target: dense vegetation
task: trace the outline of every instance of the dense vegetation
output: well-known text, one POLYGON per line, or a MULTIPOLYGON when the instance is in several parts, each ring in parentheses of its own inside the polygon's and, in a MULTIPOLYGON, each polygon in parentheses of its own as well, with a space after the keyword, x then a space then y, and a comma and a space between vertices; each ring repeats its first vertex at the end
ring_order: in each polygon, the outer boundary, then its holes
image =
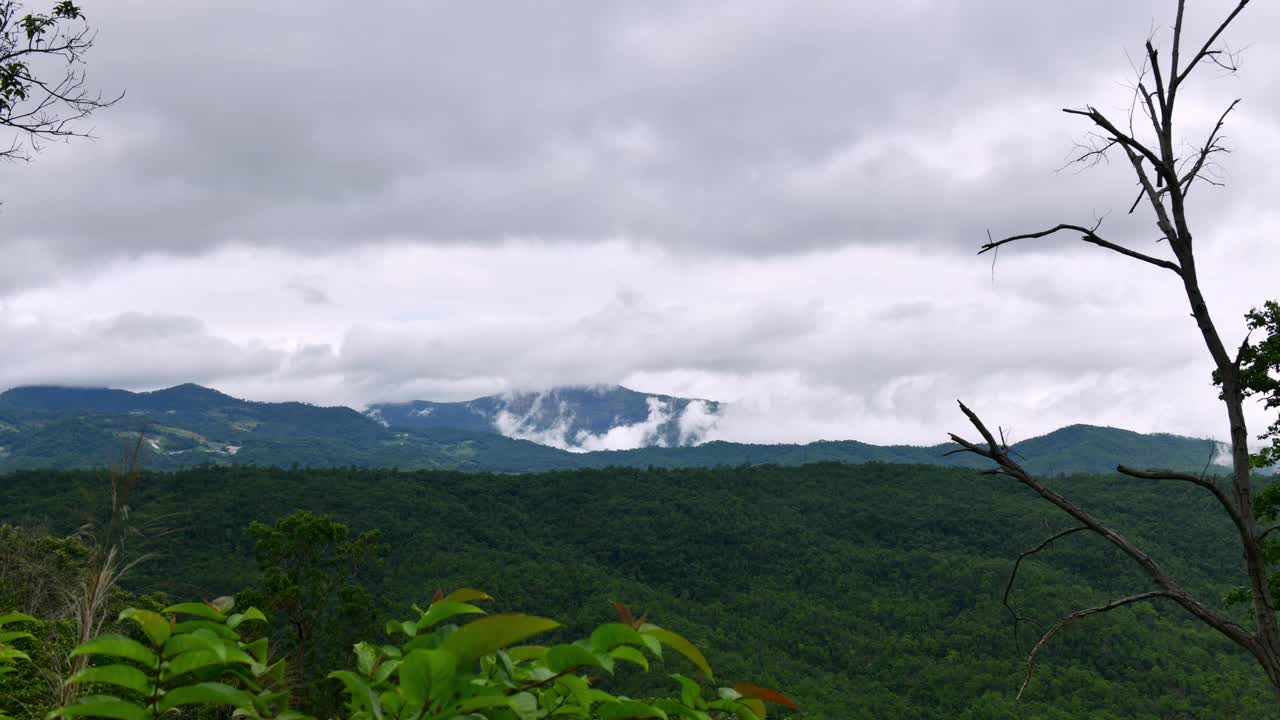
MULTIPOLYGON (((239 400, 210 389, 188 384, 144 394, 118 390, 35 387, 16 388, 0 394, 0 472, 19 469, 92 467, 115 453, 122 439, 146 431, 145 464, 152 469, 179 469, 205 463, 275 465, 388 467, 503 472, 520 472, 608 467, 706 467, 757 464, 795 465, 818 462, 884 462, 978 466, 982 461, 969 456, 944 456, 953 446, 879 446, 853 441, 816 442, 803 445, 759 445, 713 442, 693 447, 650 447, 626 451, 573 453, 480 430, 473 423, 460 428, 408 423, 412 406, 385 409, 396 422, 389 428, 347 407, 318 407, 301 403, 262 403, 239 400)), ((1029 468, 1039 473, 1108 472, 1121 460, 1132 465, 1201 471, 1214 453, 1213 442, 1164 434, 1145 435, 1119 429, 1076 425, 1014 444, 1013 448, 1029 468)))
MULTIPOLYGON (((718 674, 782 688, 813 718, 1069 718, 1272 717, 1272 697, 1255 665, 1219 636, 1187 621, 1173 608, 1138 606, 1070 626, 1045 653, 1021 707, 1012 699, 1024 676, 1023 653, 1033 631, 1016 640, 999 596, 1013 557, 1062 521, 1023 490, 964 470, 874 463, 674 470, 605 469, 519 476, 353 469, 278 469, 210 466, 144 477, 131 502, 140 525, 158 517, 183 531, 165 538, 160 555, 134 569, 124 580, 136 592, 163 590, 176 597, 214 597, 261 585, 249 523, 276 521, 295 507, 334 515, 357 534, 376 529, 391 551, 384 565, 364 581, 382 617, 402 617, 410 602, 425 603, 439 587, 483 587, 497 597, 496 608, 554 616, 579 636, 611 617, 610 599, 622 599, 665 627, 677 628, 706 651, 718 674)), ((1196 490, 1129 479, 1078 476, 1057 481, 1169 563, 1203 597, 1212 600, 1240 581, 1227 525, 1196 490)), ((1142 590, 1146 582, 1099 543, 1068 539, 1026 566, 1013 600, 1021 611, 1045 620, 1117 592, 1142 590)), ((0 519, 68 534, 90 513, 102 480, 93 472, 26 471, 0 479, 0 519)))

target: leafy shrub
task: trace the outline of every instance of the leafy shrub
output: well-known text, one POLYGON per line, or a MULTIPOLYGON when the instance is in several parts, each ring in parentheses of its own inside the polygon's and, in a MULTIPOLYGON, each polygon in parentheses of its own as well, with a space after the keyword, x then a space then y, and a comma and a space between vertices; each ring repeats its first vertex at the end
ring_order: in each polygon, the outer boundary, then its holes
MULTIPOLYGON (((33 637, 31 633, 25 631, 11 630, 5 630, 5 626, 13 624, 35 622, 34 618, 26 614, 14 612, 0 615, 0 675, 10 674, 16 670, 15 665, 17 660, 29 660, 28 655, 12 645, 13 641, 20 639, 29 639, 33 637)), ((11 720, 4 712, 0 707, 0 720, 11 720)))
POLYGON ((284 662, 268 663, 268 640, 264 637, 251 642, 242 640, 237 628, 250 621, 266 622, 264 614, 252 607, 241 613, 230 613, 234 602, 228 597, 205 603, 185 603, 166 607, 160 612, 135 608, 125 609, 120 615, 121 621, 133 621, 146 639, 145 643, 120 634, 103 634, 74 649, 73 656, 90 656, 96 663, 68 678, 67 683, 87 685, 102 693, 85 695, 52 713, 50 717, 92 717, 119 720, 148 720, 187 706, 223 705, 235 707, 237 715, 252 718, 288 718, 302 715, 287 710, 288 693, 283 690, 284 662))
MULTIPOLYGON (((588 637, 571 643, 533 645, 520 643, 560 627, 555 620, 523 614, 488 614, 475 603, 492 599, 479 590, 463 589, 437 598, 413 620, 387 622, 387 634, 404 640, 398 644, 356 643, 354 669, 329 673, 346 688, 350 720, 532 720, 555 716, 616 720, 646 718, 704 720, 733 717, 743 720, 764 720, 768 701, 796 708, 785 696, 767 688, 744 684, 716 689, 716 696, 708 698, 702 683, 680 674, 670 674, 674 686, 672 695, 639 699, 615 695, 593 686, 597 677, 613 675, 624 664, 648 672, 667 650, 688 659, 707 682, 715 677, 703 654, 683 636, 637 618, 619 604, 620 621, 601 624, 588 637)), ((192 705, 230 707, 236 717, 298 719, 306 716, 288 708, 285 661, 269 662, 266 637, 246 642, 237 631, 243 623, 267 620, 256 608, 232 614, 233 600, 225 598, 209 603, 184 603, 158 612, 129 608, 120 617, 138 624, 146 643, 118 634, 103 635, 77 648, 74 654, 90 656, 98 662, 68 680, 110 689, 110 694, 87 695, 49 716, 149 720, 192 705)))

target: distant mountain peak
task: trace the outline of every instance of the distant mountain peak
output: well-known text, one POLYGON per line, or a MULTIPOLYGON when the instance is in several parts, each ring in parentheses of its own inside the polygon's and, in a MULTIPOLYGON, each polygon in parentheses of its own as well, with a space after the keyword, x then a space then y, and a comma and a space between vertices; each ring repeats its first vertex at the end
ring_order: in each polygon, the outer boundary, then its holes
POLYGON ((714 401, 640 392, 618 385, 597 384, 557 386, 541 390, 516 389, 463 402, 437 402, 421 400, 404 403, 380 403, 369 406, 365 415, 389 428, 419 428, 450 427, 498 434, 570 451, 621 450, 649 447, 682 447, 701 443, 717 423, 722 406, 714 401))

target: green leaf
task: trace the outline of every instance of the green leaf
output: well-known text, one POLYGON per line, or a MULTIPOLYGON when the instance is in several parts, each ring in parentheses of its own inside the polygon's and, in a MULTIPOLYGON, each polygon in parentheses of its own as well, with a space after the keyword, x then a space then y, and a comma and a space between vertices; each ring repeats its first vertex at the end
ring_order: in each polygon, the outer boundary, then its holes
POLYGON ((80 717, 88 717, 107 718, 113 720, 150 720, 152 714, 145 708, 113 696, 100 695, 82 697, 74 703, 50 713, 50 717, 60 716, 69 718, 80 717))
POLYGON ((182 653, 194 650, 211 650, 225 642, 212 633, 198 631, 194 633, 185 633, 171 636, 164 646, 162 652, 166 657, 174 657, 182 653))
POLYGON ((544 646, 526 645, 506 648, 507 655, 516 663, 534 660, 540 660, 544 658, 548 652, 548 648, 544 646))
POLYGON ((653 701, 653 705, 665 711, 670 715, 674 715, 680 718, 689 718, 693 720, 713 720, 712 716, 708 713, 704 711, 688 707, 675 700, 664 698, 653 701))
POLYGON ((254 711, 253 697, 244 691, 218 682, 206 682, 202 683, 174 688, 166 693, 158 704, 158 710, 162 713, 175 707, 186 705, 229 705, 248 711, 254 711))
POLYGON ((359 675, 350 671, 333 671, 326 677, 342 681, 352 699, 352 706, 357 712, 361 711, 370 712, 378 720, 382 720, 382 709, 378 698, 367 682, 359 675))
POLYGON ((514 696, 510 697, 503 695, 485 695, 469 698, 461 702, 457 708, 457 712, 468 713, 473 711, 499 707, 511 707, 514 696))
POLYGON ((539 713, 538 698, 533 694, 527 691, 517 693, 507 698, 511 709, 522 720, 537 720, 539 713))
POLYGON ((551 619, 519 614, 499 614, 485 617, 463 626, 441 643, 440 648, 454 654, 460 667, 468 667, 481 657, 530 637, 560 627, 559 623, 551 619))
POLYGON ((149 610, 133 608, 127 608, 118 615, 120 620, 132 620, 138 624, 151 642, 153 647, 162 647, 169 638, 171 633, 171 625, 169 620, 158 613, 149 610))
POLYGON ((167 681, 180 676, 207 668, 229 664, 225 656, 210 650, 195 650, 178 656, 172 660, 162 673, 161 679, 167 681))
POLYGON ((741 701, 741 704, 747 708, 755 715, 758 720, 764 720, 767 716, 767 708, 762 700, 754 698, 748 698, 741 701))
POLYGON ((674 632, 651 625, 646 625, 640 632, 656 639, 662 644, 675 650, 686 657, 705 674, 708 680, 714 680, 713 673, 703 654, 690 642, 682 636, 674 632))
POLYGON ((586 679, 580 676, 570 674, 559 678, 557 682, 570 692, 581 708, 585 711, 589 710, 592 703, 590 689, 586 679))
POLYGON ((379 657, 378 649, 369 643, 363 641, 353 644, 353 650, 357 660, 357 669, 363 674, 367 676, 371 675, 375 664, 379 657))
POLYGON ((266 623, 268 619, 261 610, 255 607, 250 607, 243 613, 237 613, 232 615, 227 618, 226 625, 230 628, 234 629, 245 622, 256 621, 266 623))
POLYGON ((483 609, 467 603, 442 601, 432 605, 428 611, 416 622, 416 628, 420 631, 428 629, 448 618, 466 614, 486 614, 483 609))
POLYGON ((449 602, 466 603, 482 600, 492 600, 493 598, 485 592, 470 588, 461 588, 446 595, 440 602, 445 603, 449 602))
POLYGON ((263 637, 256 640, 251 643, 243 644, 242 649, 258 662, 264 664, 268 661, 269 643, 269 638, 263 637))
POLYGON ((285 677, 286 667, 286 659, 280 659, 268 666, 260 666, 253 668, 254 675, 259 681, 268 682, 283 682, 285 677))
POLYGON ((601 720, 624 720, 648 718, 658 718, 666 720, 668 716, 665 712, 656 707, 636 701, 623 701, 621 702, 601 705, 598 709, 601 720))
POLYGON ((188 620, 174 624, 172 629, 173 633, 189 633, 199 630, 206 630, 212 634, 219 637, 230 640, 237 640, 239 636, 232 629, 228 628, 220 622, 205 620, 188 620))
POLYGON ((753 702, 749 700, 744 702, 733 700, 728 700, 721 699, 712 702, 708 704, 708 708, 714 710, 719 710, 725 712, 731 712, 737 715, 740 720, 763 720, 763 716, 757 715, 745 702, 753 702))
POLYGON ((707 706, 705 701, 702 697, 702 689, 700 685, 688 677, 678 674, 672 674, 671 677, 677 681, 681 686, 681 700, 683 704, 691 708, 698 709, 705 709, 707 706))
POLYGON ((595 629, 590 636, 590 643, 593 648, 602 652, 606 652, 621 644, 644 645, 644 640, 640 633, 630 626, 620 623, 606 623, 595 629))
POLYGON ((0 632, 0 644, 7 644, 12 642, 13 640, 25 638, 31 638, 35 637, 31 633, 23 631, 9 631, 7 632, 0 632))
POLYGON ((183 614, 192 615, 214 621, 221 622, 225 621, 225 614, 221 612, 211 605, 204 603, 181 603, 174 605, 168 606, 161 611, 166 614, 183 614))
POLYGON ((374 683, 382 683, 392 674, 397 671, 402 662, 400 659, 391 659, 383 662, 376 667, 373 676, 374 683))
POLYGON ((394 717, 398 717, 404 705, 404 700, 401 695, 393 690, 386 690, 381 693, 378 699, 380 704, 386 712, 394 717))
POLYGON ((387 621, 385 628, 386 635, 393 635, 396 633, 402 633, 412 638, 417 636, 418 629, 416 623, 409 621, 387 621))
POLYGON ((35 618, 26 614, 18 612, 14 612, 0 615, 0 628, 8 624, 18 622, 36 622, 35 618))
POLYGON ((28 655, 22 651, 12 647, 4 646, 0 648, 0 660, 28 660, 30 659, 28 655))
POLYGON ((647 671, 649 668, 649 662, 645 655, 636 648, 628 646, 620 646, 615 648, 608 653, 610 657, 620 660, 624 660, 640 666, 647 671))
POLYGON ((72 656, 89 655, 118 657, 135 661, 149 667, 155 667, 158 663, 158 658, 150 649, 136 641, 121 635, 113 634, 105 634, 78 647, 72 652, 72 656))
POLYGON ((559 673, 572 668, 583 667, 599 667, 612 673, 612 668, 606 666, 599 656, 587 649, 578 645, 570 644, 559 644, 551 647, 547 652, 545 662, 552 673, 559 673))
POLYGON ((109 684, 138 692, 145 695, 150 694, 154 689, 147 674, 132 665, 112 664, 88 668, 71 676, 65 681, 69 684, 80 683, 100 683, 109 684))
POLYGON ((398 668, 401 689, 406 699, 415 706, 425 705, 429 699, 445 697, 452 693, 457 669, 455 656, 447 651, 439 650, 414 650, 404 657, 398 668))

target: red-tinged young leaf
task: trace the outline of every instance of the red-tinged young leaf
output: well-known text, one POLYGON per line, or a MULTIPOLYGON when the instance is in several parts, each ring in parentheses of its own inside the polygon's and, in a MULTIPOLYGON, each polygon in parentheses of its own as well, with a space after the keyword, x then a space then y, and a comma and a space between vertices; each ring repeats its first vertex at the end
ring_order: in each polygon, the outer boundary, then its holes
POLYGON ((435 592, 432 601, 434 603, 442 601, 444 598, 444 593, 442 588, 438 588, 435 592))
POLYGON ((620 622, 629 626, 634 626, 635 619, 627 606, 616 600, 611 600, 611 602, 618 612, 620 622))
POLYGON ((734 689, 744 697, 757 699, 786 706, 794 710, 800 709, 793 701, 777 691, 766 687, 754 685, 746 683, 739 683, 734 685, 734 689))

